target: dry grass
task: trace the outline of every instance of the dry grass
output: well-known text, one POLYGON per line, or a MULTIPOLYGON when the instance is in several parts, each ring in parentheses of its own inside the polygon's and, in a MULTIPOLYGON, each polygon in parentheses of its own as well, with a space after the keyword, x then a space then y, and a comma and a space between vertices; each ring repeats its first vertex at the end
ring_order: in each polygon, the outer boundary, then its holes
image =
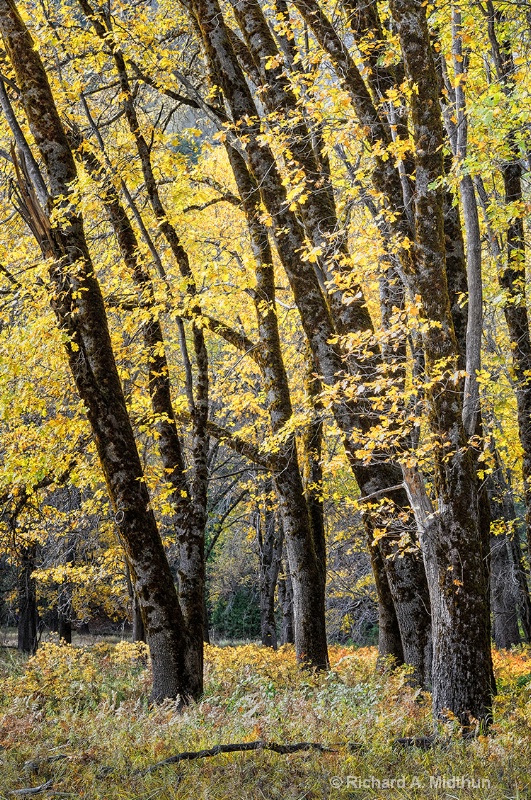
POLYGON ((148 707, 149 672, 143 650, 133 645, 100 643, 83 649, 46 644, 34 659, 23 663, 13 651, 0 650, 0 775, 0 797, 8 799, 12 791, 53 781, 53 791, 40 796, 65 796, 107 800, 115 798, 141 799, 240 798, 294 800, 332 798, 468 798, 491 800, 531 797, 531 780, 528 775, 531 752, 531 653, 525 650, 495 655, 500 694, 496 702, 496 722, 491 734, 466 743, 451 726, 440 730, 441 743, 430 750, 396 747, 395 738, 431 734, 430 696, 409 686, 407 670, 376 670, 374 649, 331 648, 332 672, 318 676, 297 668, 291 647, 274 653, 256 645, 206 648, 206 688, 203 700, 179 714, 171 703, 155 708, 148 707), (264 751, 225 755, 164 767, 149 775, 141 775, 142 769, 179 751, 209 748, 216 744, 258 739, 278 742, 317 741, 338 750, 334 753, 304 752, 286 756, 264 751), (483 787, 456 788, 442 780, 461 775, 483 783, 483 787), (346 745, 350 742, 362 746, 351 753, 346 745), (376 782, 395 779, 392 788, 376 782), (360 789, 358 779, 368 782, 360 789))

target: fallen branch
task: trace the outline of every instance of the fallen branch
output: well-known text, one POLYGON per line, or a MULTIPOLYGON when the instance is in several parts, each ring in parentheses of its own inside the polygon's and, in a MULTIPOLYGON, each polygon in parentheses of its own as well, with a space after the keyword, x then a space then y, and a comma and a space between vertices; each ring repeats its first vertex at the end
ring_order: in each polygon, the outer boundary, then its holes
POLYGON ((224 753, 243 752, 261 750, 267 750, 275 752, 279 754, 289 754, 301 751, 315 750, 320 752, 333 753, 338 752, 319 743, 303 742, 291 744, 281 744, 261 740, 252 742, 225 744, 217 745, 209 749, 193 752, 183 752, 170 757, 150 766, 146 769, 142 770, 139 774, 146 775, 164 766, 178 763, 184 761, 215 756, 224 753))
POLYGON ((35 795, 47 791, 51 789, 53 785, 53 780, 48 780, 47 782, 36 787, 30 788, 25 788, 11 791, 10 794, 17 796, 28 796, 35 795))

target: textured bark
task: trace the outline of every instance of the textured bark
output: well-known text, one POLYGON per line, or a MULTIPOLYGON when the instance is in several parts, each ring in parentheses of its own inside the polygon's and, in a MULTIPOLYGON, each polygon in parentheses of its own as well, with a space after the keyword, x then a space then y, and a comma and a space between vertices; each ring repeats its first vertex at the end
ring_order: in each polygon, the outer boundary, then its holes
POLYGON ((448 709, 466 726, 491 717, 493 684, 484 542, 479 518, 474 460, 467 446, 462 420, 463 385, 454 386, 448 381, 459 355, 451 313, 446 273, 443 196, 434 186, 444 173, 442 148, 444 143, 437 76, 433 60, 424 7, 411 0, 391 0, 391 11, 398 30, 407 78, 418 87, 410 99, 416 160, 415 205, 415 271, 408 275, 411 291, 421 297, 424 317, 430 323, 423 337, 427 377, 433 379, 442 362, 444 366, 443 378, 435 379, 427 392, 429 428, 434 441, 436 515, 418 519, 431 599, 434 653, 433 664, 433 710, 437 717, 448 709))
MULTIPOLYGON (((329 665, 326 636, 324 582, 320 577, 326 569, 324 546, 316 548, 313 533, 311 512, 305 495, 294 436, 290 435, 281 444, 275 458, 276 464, 273 475, 278 497, 292 579, 296 652, 298 658, 318 668, 325 668, 329 665)), ((241 155, 229 145, 228 153, 247 221, 255 263, 256 285, 253 295, 257 320, 261 355, 259 363, 266 392, 266 403, 273 433, 279 433, 293 415, 288 381, 282 353, 275 302, 275 279, 272 254, 267 229, 260 220, 260 196, 256 184, 241 155)))
MULTIPOLYGON (((480 414, 479 385, 477 379, 477 374, 481 368, 481 346, 483 322, 482 265, 481 235, 476 197, 473 180, 470 174, 465 173, 460 177, 459 189, 466 236, 466 265, 468 294, 465 354, 465 368, 466 372, 462 415, 465 431, 469 436, 475 433, 480 414)), ((456 82, 454 91, 455 103, 455 155, 460 165, 466 159, 468 146, 468 122, 464 84, 468 67, 468 53, 463 52, 461 11, 454 8, 452 12, 452 50, 456 82)))
POLYGON ((327 561, 323 490, 323 408, 320 398, 322 387, 316 373, 316 369, 310 349, 307 346, 306 358, 305 394, 308 402, 311 407, 311 418, 302 435, 302 467, 305 495, 309 513, 313 545, 320 574, 323 595, 326 587, 327 561))
POLYGON ((278 581, 278 596, 282 614, 281 635, 281 644, 293 644, 295 640, 294 635, 293 593, 291 578, 288 565, 284 563, 283 568, 283 574, 278 581))
POLYGON ((139 600, 135 593, 131 577, 131 571, 126 561, 125 563, 125 568, 126 580, 131 607, 132 627, 132 638, 133 642, 141 641, 146 642, 146 635, 139 600))
POLYGON ((397 665, 402 665, 405 661, 404 650, 393 598, 388 581, 384 562, 379 547, 373 544, 373 538, 371 534, 368 542, 368 546, 377 593, 378 601, 379 627, 379 636, 378 649, 380 658, 392 657, 397 665))
POLYGON ((283 545, 283 533, 282 526, 277 525, 274 510, 271 506, 272 481, 268 480, 264 486, 264 513, 257 514, 257 532, 259 548, 260 568, 260 598, 261 640, 263 645, 276 649, 278 641, 277 636, 275 613, 275 594, 280 567, 283 545))
POLYGON ((11 105, 4 82, 0 78, 0 105, 5 118, 10 128, 15 141, 16 147, 23 156, 29 176, 34 187, 41 206, 45 206, 48 200, 48 191, 40 170, 36 161, 28 144, 11 105))
MULTIPOLYGON (((191 386, 187 387, 191 400, 193 476, 189 487, 185 477, 185 466, 171 401, 170 386, 160 323, 154 319, 148 327, 146 343, 150 357, 150 391, 153 410, 162 417, 158 427, 164 431, 159 440, 159 447, 164 465, 173 487, 172 502, 177 509, 178 519, 176 533, 179 550, 179 599, 187 628, 190 643, 186 657, 190 676, 203 674, 204 593, 205 589, 204 545, 204 532, 207 516, 206 507, 208 483, 207 455, 208 451, 208 434, 207 430, 209 385, 207 351, 202 327, 193 320, 201 313, 196 301, 191 306, 192 320, 192 338, 196 361, 195 397, 191 386)), ((142 170, 146 192, 160 231, 168 243, 182 276, 187 282, 187 291, 191 298, 196 297, 196 287, 188 257, 166 212, 152 166, 150 149, 143 135, 136 110, 124 56, 118 48, 113 48, 112 54, 121 88, 123 108, 130 132, 134 139, 142 170)), ((82 9, 91 22, 97 35, 104 41, 109 33, 109 23, 94 12, 87 0, 79 0, 82 9)), ((131 240, 132 226, 127 227, 122 213, 121 247, 126 234, 131 240)), ((137 282, 145 284, 147 276, 140 274, 136 267, 137 282)), ((196 696, 202 692, 202 685, 197 687, 196 696)), ((129 260, 131 260, 131 244, 129 243, 129 260)))
POLYGON ((531 600, 519 534, 517 529, 509 541, 512 563, 514 565, 515 577, 518 585, 517 600, 518 613, 521 627, 523 640, 527 643, 531 643, 531 600))
MULTIPOLYGON (((50 267, 50 282, 53 289, 52 304, 58 323, 67 340, 66 347, 70 366, 78 392, 86 407, 96 446, 116 515, 116 521, 133 575, 135 589, 141 605, 153 666, 153 700, 161 700, 168 697, 187 699, 195 694, 196 686, 187 685, 185 663, 187 644, 185 624, 144 481, 141 465, 114 358, 101 291, 94 272, 86 242, 81 217, 63 204, 63 223, 52 231, 55 260, 50 267)), ((46 168, 51 199, 57 204, 60 197, 68 197, 77 178, 75 162, 55 106, 46 74, 34 44, 11 0, 0 2, 0 26, 6 51, 12 64, 32 133, 46 168)))
MULTIPOLYGON (((510 537, 504 532, 490 537, 490 560, 491 564, 490 587, 490 592, 492 615, 492 635, 495 645, 499 648, 507 649, 520 642, 517 605, 518 581, 512 560, 512 553, 510 537)), ((489 505, 490 503, 492 522, 509 522, 506 518, 504 503, 500 496, 500 481, 496 480, 500 474, 499 468, 494 474, 489 476, 487 480, 489 505)))
POLYGON ((466 362, 467 309, 462 300, 468 290, 467 281, 465 249, 460 219, 459 208, 452 193, 447 190, 444 194, 444 203, 443 207, 446 263, 446 273, 452 319, 459 352, 457 363, 458 369, 465 370, 466 362))
MULTIPOLYGON (((429 684, 430 664, 430 625, 428 588, 420 554, 407 553, 401 556, 397 554, 395 541, 401 535, 391 533, 380 542, 381 557, 379 561, 388 575, 376 580, 377 589, 387 587, 391 591, 379 597, 380 612, 388 627, 390 620, 398 619, 403 639, 402 647, 406 661, 415 667, 417 677, 425 686, 429 684), (396 609, 384 610, 383 605, 389 601, 391 595, 396 609)), ((379 116, 357 68, 326 16, 313 0, 303 0, 294 3, 313 30, 322 47, 326 49, 345 88, 349 91, 356 113, 369 132, 369 139, 374 144, 380 143, 387 144, 391 141, 391 132, 386 120, 379 116)), ((376 156, 373 181, 376 190, 382 192, 384 204, 393 209, 394 229, 401 236, 411 236, 412 232, 404 208, 403 182, 399 172, 388 159, 384 160, 376 156)), ((400 484, 402 480, 400 468, 389 463, 385 465, 361 466, 351 455, 350 462, 362 495, 377 493, 384 495, 386 488, 400 484)), ((365 304, 365 300, 360 292, 361 309, 354 314, 334 314, 335 326, 339 333, 373 329, 365 304)), ((376 354, 359 368, 370 377, 378 364, 380 356, 376 354)), ((402 509, 408 508, 408 500, 405 491, 394 491, 391 499, 402 509)), ((385 655, 385 641, 391 644, 390 654, 397 657, 397 649, 392 636, 384 635, 381 640, 381 655, 385 655)), ((393 303, 398 309, 402 304, 402 284, 398 280, 393 303)), ((369 418, 359 418, 358 426, 367 433, 373 423, 369 418)), ((402 252, 399 256, 409 265, 408 252, 402 252)), ((348 424, 341 426, 344 433, 349 431, 348 424)), ((384 80, 390 82, 393 76, 389 73, 384 80)), ((376 13, 367 10, 368 15, 376 13)))
POLYGON ((134 642, 146 642, 146 633, 141 611, 141 607, 138 600, 135 595, 133 609, 133 624, 132 637, 134 642))
POLYGON ((31 576, 36 567, 37 547, 36 544, 21 548, 17 573, 18 637, 18 650, 29 655, 34 654, 37 648, 37 632, 38 620, 36 586, 36 580, 31 576))
MULTIPOLYGON (((409 136, 407 113, 407 105, 388 100, 386 94, 389 89, 399 89, 404 80, 404 67, 402 61, 392 65, 386 65, 386 54, 387 42, 377 3, 368 3, 363 0, 343 0, 342 4, 347 14, 350 27, 365 69, 365 79, 376 107, 382 102, 390 128, 391 137, 400 140, 407 140, 409 136)), ((396 163, 402 186, 404 210, 411 228, 413 229, 412 205, 414 161, 411 154, 407 153, 396 163)))
MULTIPOLYGON (((518 430, 523 453, 522 471, 526 509, 526 521, 529 554, 531 563, 531 486, 531 338, 528 313, 526 303, 526 247, 523 215, 514 215, 508 225, 506 231, 505 264, 501 265, 498 275, 499 283, 505 294, 504 313, 509 333, 516 389, 518 430)), ((511 44, 507 42, 500 43, 497 37, 496 24, 504 21, 503 13, 496 10, 490 0, 487 4, 488 16, 488 30, 492 53, 498 79, 508 99, 512 93, 512 76, 515 70, 511 44)), ((518 131, 508 132, 508 145, 510 160, 502 164, 501 169, 504 188, 504 199, 507 204, 521 203, 523 199, 521 155, 518 144, 518 131)))
POLYGON ((289 210, 286 193, 272 153, 268 145, 259 141, 260 129, 257 109, 243 73, 232 48, 217 0, 192 0, 191 5, 201 33, 211 72, 222 89, 234 119, 238 121, 242 138, 246 140, 245 151, 245 160, 255 182, 260 188, 261 197, 267 210, 273 219, 276 233, 275 242, 280 258, 285 269, 299 309, 304 330, 311 344, 320 372, 326 375, 327 382, 333 383, 336 375, 344 370, 339 352, 329 345, 334 329, 330 312, 313 266, 300 258, 307 245, 303 228, 295 214, 289 210))
MULTIPOLYGON (((191 4, 202 36, 210 68, 217 85, 221 86, 234 120, 238 120, 241 133, 245 140, 245 157, 266 208, 273 219, 276 231, 276 247, 290 283, 319 374, 327 385, 335 386, 346 368, 340 353, 331 340, 337 332, 327 301, 313 267, 300 257, 306 246, 304 231, 295 215, 289 210, 286 195, 273 155, 267 146, 257 140, 259 134, 258 113, 227 33, 217 0, 195 0, 191 4)), ((419 675, 424 675, 426 637, 429 633, 429 606, 426 583, 421 562, 417 559, 416 576, 420 582, 411 584, 412 571, 407 559, 394 558, 396 546, 394 542, 387 542, 385 556, 394 555, 386 563, 393 592, 403 607, 398 613, 406 632, 407 645, 413 649, 406 657, 415 667, 419 675), (418 636, 412 630, 418 623, 422 630, 418 636)), ((360 407, 338 400, 333 409, 337 423, 344 435, 344 444, 362 496, 376 491, 384 496, 386 489, 402 482, 400 470, 390 464, 361 465, 358 458, 354 434, 365 433, 372 427, 371 415, 362 415, 360 407)), ((385 174, 393 184, 399 207, 403 205, 400 178, 392 166, 394 179, 388 169, 389 162, 382 162, 385 174)), ((394 493, 399 506, 408 506, 406 493, 394 493)), ((361 329, 365 330, 371 323, 365 310, 361 329)), ((283 492, 299 490, 288 481, 283 492)), ((295 604, 297 608, 296 577, 293 573, 295 604)), ((375 365, 371 362, 364 367, 372 374, 375 365)), ((300 510, 292 503, 291 507, 300 517, 300 510)), ((286 542, 293 542, 286 528, 286 542)), ((301 548, 301 556, 308 554, 301 548)))
POLYGON ((350 26, 356 42, 359 45, 363 43, 362 56, 370 71, 367 79, 375 97, 379 99, 385 97, 388 89, 394 88, 401 84, 404 78, 403 63, 390 66, 385 64, 385 52, 386 44, 385 35, 376 3, 367 3, 363 0, 343 0, 342 5, 347 13, 350 26))
POLYGON ((518 590, 511 557, 510 542, 506 534, 491 537, 491 603, 493 619, 492 632, 494 642, 497 647, 507 649, 521 642, 518 623, 518 612, 515 594, 518 590))
MULTIPOLYGON (((369 143, 375 147, 374 165, 372 179, 376 191, 380 193, 385 206, 393 211, 390 224, 399 239, 410 239, 413 234, 406 210, 407 205, 404 201, 403 183, 398 169, 394 163, 394 159, 383 157, 379 150, 391 143, 392 137, 390 125, 384 115, 377 110, 369 91, 357 66, 329 20, 316 0, 293 0, 293 4, 313 31, 321 47, 328 53, 342 86, 349 94, 358 119, 365 129, 369 143)), ((408 248, 399 248, 399 258, 406 270, 410 261, 408 248)))
MULTIPOLYGON (((281 61, 281 52, 276 43, 257 0, 232 0, 234 11, 252 58, 259 73, 262 89, 261 98, 267 112, 286 137, 293 168, 302 171, 305 181, 302 201, 299 210, 308 240, 321 251, 316 268, 323 284, 325 279, 337 278, 345 272, 345 258, 348 254, 346 237, 338 234, 339 228, 334 197, 329 174, 314 147, 319 132, 311 130, 292 88, 281 61)), ((341 327, 350 330, 365 330, 371 328, 371 321, 361 287, 352 285, 348 289, 349 303, 344 303, 341 292, 334 290, 328 298, 333 315, 340 320, 341 327)))
MULTIPOLYGON (((204 423, 200 427, 199 437, 196 424, 194 430, 193 458, 196 475, 191 487, 187 477, 182 444, 179 435, 171 397, 171 388, 162 327, 158 317, 154 317, 142 326, 148 365, 148 386, 158 434, 157 442, 166 478, 172 489, 169 499, 174 510, 173 524, 179 548, 179 597, 190 639, 195 645, 187 653, 187 668, 190 674, 190 682, 203 675, 203 624, 202 620, 204 600, 204 528, 206 520, 206 466, 203 454, 206 433, 204 423), (194 494, 196 480, 200 492, 194 494)), ((124 261, 131 271, 134 282, 149 305, 155 304, 150 276, 138 261, 138 241, 125 211, 112 184, 109 180, 105 185, 103 201, 119 243, 124 261)), ((202 693, 202 676, 195 692, 197 697, 202 693)), ((203 373, 209 369, 203 360, 200 365, 203 373)), ((198 350, 203 356, 203 347, 198 350)))
POLYGON ((520 522, 515 506, 512 490, 506 479, 496 450, 493 445, 493 451, 496 467, 488 485, 493 519, 498 517, 504 520, 510 533, 505 537, 511 569, 508 582, 512 587, 521 627, 522 637, 525 642, 531 642, 531 599, 527 580, 526 569, 523 557, 520 539, 520 522))

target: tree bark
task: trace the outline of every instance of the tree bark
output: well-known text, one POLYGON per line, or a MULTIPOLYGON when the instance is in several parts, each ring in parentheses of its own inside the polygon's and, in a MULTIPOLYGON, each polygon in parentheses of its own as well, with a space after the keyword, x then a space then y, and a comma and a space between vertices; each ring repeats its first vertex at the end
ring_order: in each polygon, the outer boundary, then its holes
POLYGON ((372 534, 369 538, 368 546, 378 599, 379 633, 378 650, 380 659, 391 657, 398 666, 402 665, 405 661, 404 650, 399 623, 396 612, 396 608, 389 584, 380 548, 373 543, 372 534))
MULTIPOLYGON (((491 506, 493 510, 493 520, 497 517, 504 520, 508 532, 503 535, 505 539, 510 569, 507 574, 507 583, 504 590, 511 586, 513 590, 514 599, 521 627, 523 641, 531 642, 531 600, 520 540, 520 527, 511 487, 505 477, 498 453, 493 443, 492 447, 494 458, 495 470, 489 481, 490 485, 491 506)), ((498 549, 502 545, 498 542, 498 549)))
MULTIPOLYGON (((339 350, 331 341, 337 332, 326 300, 313 267, 299 256, 307 248, 304 232, 296 216, 289 210, 285 190, 272 154, 268 146, 259 142, 258 112, 232 47, 217 0, 195 0, 190 4, 202 36, 208 60, 217 85, 221 86, 234 120, 238 121, 240 131, 245 140, 245 159, 260 191, 263 202, 274 222, 276 247, 290 283, 301 317, 302 324, 311 347, 318 372, 328 386, 335 386, 346 369, 339 350)), ((363 417, 347 402, 338 400, 333 409, 337 423, 344 435, 344 443, 362 495, 385 490, 401 482, 401 470, 389 464, 365 466, 360 464, 357 454, 358 447, 352 437, 354 431, 366 432, 372 425, 371 415, 363 417)), ((417 595, 418 585, 407 585, 411 577, 402 568, 401 559, 396 559, 391 579, 399 580, 406 591, 397 595, 397 601, 406 604, 401 615, 404 625, 409 629, 417 622, 416 610, 429 627, 427 591, 424 603, 419 601, 417 595)), ((424 630, 420 637, 407 635, 408 644, 415 649, 409 658, 422 676, 424 669, 425 653, 424 630)), ((407 495, 403 492, 397 498, 398 506, 408 506, 407 495)), ((385 175, 392 181, 387 162, 381 162, 385 175)), ((294 600, 297 607, 296 575, 292 574, 295 596, 294 600)), ((425 589, 426 584, 420 563, 420 579, 425 589)), ((398 197, 403 197, 398 175, 398 197)), ((288 546, 291 540, 287 528, 285 532, 288 546)), ((390 543, 386 555, 395 547, 390 543)))
MULTIPOLYGON (((511 543, 506 529, 490 537, 490 561, 491 565, 490 586, 490 592, 492 616, 492 636, 495 644, 498 648, 507 649, 520 642, 517 602, 518 584, 512 560, 511 543)), ((500 523, 505 528, 508 522, 505 511, 505 504, 500 494, 500 466, 495 473, 487 477, 487 488, 492 520, 493 524, 500 523)))
POLYGON ((510 549, 510 540, 506 534, 492 536, 490 541, 491 549, 491 604, 493 620, 492 631, 494 643, 499 648, 508 649, 521 642, 518 623, 518 610, 515 596, 518 590, 518 585, 515 578, 510 549))
POLYGON ((63 207, 63 223, 50 232, 55 259, 50 268, 50 281, 53 288, 52 304, 58 323, 65 335, 68 359, 78 392, 85 405, 119 529, 141 607, 152 659, 153 673, 152 700, 180 697, 184 701, 196 696, 202 676, 187 676, 186 664, 188 638, 182 613, 145 484, 135 440, 114 358, 103 300, 87 246, 81 216, 61 198, 68 198, 77 179, 75 163, 56 108, 46 74, 34 43, 11 0, 1 0, 0 5, 0 28, 7 53, 12 64, 32 133, 46 168, 52 202, 63 207))
MULTIPOLYGON (((381 194, 384 206, 392 211, 389 224, 399 241, 412 239, 413 231, 408 215, 408 202, 404 195, 403 181, 393 158, 385 157, 380 150, 392 142, 391 127, 383 112, 378 110, 356 64, 328 18, 316 0, 293 0, 293 4, 313 31, 319 44, 329 55, 337 75, 343 87, 349 94, 358 119, 365 129, 369 143, 375 150, 373 164, 372 181, 377 192, 381 194)), ((408 248, 399 247, 398 255, 404 269, 408 269, 410 260, 408 248)))
MULTIPOLYGON (((531 471, 531 338, 526 299, 526 245, 523 216, 525 212, 516 210, 506 228, 506 241, 505 264, 501 263, 498 275, 499 283, 505 294, 504 313, 510 337, 512 362, 515 377, 519 439, 523 452, 522 472, 526 510, 526 524, 529 561, 531 565, 531 471)), ((498 41, 496 25, 504 21, 503 12, 495 10, 492 0, 488 0, 486 6, 488 13, 488 32, 497 76, 507 97, 511 97, 513 89, 513 75, 515 68, 511 43, 498 41)), ((523 199, 521 156, 518 143, 518 131, 511 129, 508 133, 509 159, 501 165, 505 204, 515 204, 517 210, 523 199)))
POLYGON ((277 525, 275 510, 271 506, 272 480, 266 480, 264 487, 264 506, 263 513, 257 512, 257 534, 259 547, 260 569, 260 598, 261 640, 263 645, 276 649, 278 642, 275 614, 275 594, 280 567, 283 545, 283 535, 282 526, 277 525))
POLYGON ((125 570, 126 580, 131 607, 132 629, 132 638, 133 642, 141 641, 146 642, 146 638, 145 629, 142 617, 140 604, 138 598, 135 593, 131 577, 131 571, 128 565, 127 561, 125 561, 125 570))
POLYGON ((293 644, 295 640, 294 635, 293 595, 291 576, 289 572, 289 565, 283 562, 282 575, 278 581, 278 596, 282 614, 281 637, 281 644, 293 644))
POLYGON ((338 279, 344 274, 349 278, 348 303, 343 302, 344 292, 336 290, 326 291, 332 313, 340 322, 339 327, 346 330, 365 330, 373 326, 360 285, 352 285, 352 277, 344 265, 348 256, 346 237, 338 234, 339 227, 333 192, 328 171, 322 167, 321 159, 314 149, 315 132, 310 129, 281 62, 281 54, 257 0, 231 0, 236 17, 259 75, 262 88, 261 98, 281 137, 286 135, 290 158, 289 167, 304 174, 304 187, 301 191, 302 198, 298 207, 307 238, 320 252, 315 268, 323 289, 326 280, 338 279))
POLYGON ((32 575, 36 568, 37 544, 21 547, 17 574, 18 635, 18 650, 29 655, 33 655, 37 648, 37 636, 38 616, 37 605, 36 582, 32 575))
MULTIPOLYGON (((148 366, 148 388, 158 436, 157 442, 166 480, 171 488, 170 501, 174 511, 173 526, 180 551, 179 566, 179 599, 194 650, 190 647, 186 660, 192 681, 203 674, 203 623, 199 624, 199 608, 203 609, 204 577, 204 527, 206 520, 206 493, 201 486, 198 497, 188 479, 183 449, 179 434, 171 396, 171 387, 162 326, 159 318, 154 316, 142 328, 148 366)), ((102 183, 102 200, 117 239, 123 259, 139 292, 139 303, 145 302, 150 307, 155 305, 153 284, 150 274, 140 263, 138 257, 139 247, 135 232, 113 184, 94 154, 87 150, 85 144, 80 152, 91 176, 102 183)), ((206 469, 203 458, 202 436, 198 445, 194 436, 193 454, 195 471, 201 473, 206 469)), ((196 689, 198 696, 202 691, 202 685, 196 689)), ((208 371, 208 365, 202 363, 203 369, 208 371)))
MULTIPOLYGON (((318 668, 327 668, 329 663, 326 636, 324 582, 319 578, 327 567, 322 565, 323 547, 316 549, 313 535, 311 515, 304 489, 294 435, 292 433, 280 444, 273 475, 278 496, 292 581, 296 651, 298 659, 318 668)), ((241 155, 229 145, 228 153, 247 221, 255 263, 256 287, 253 294, 260 344, 260 357, 258 361, 267 394, 267 406, 273 434, 279 434, 292 415, 289 385, 282 354, 275 300, 275 278, 271 248, 267 229, 260 220, 260 196, 256 184, 241 155)))
MULTIPOLYGON (((479 403, 479 385, 477 381, 477 374, 481 368, 481 341, 483 325, 482 264, 481 236, 478 211, 473 180, 469 173, 464 172, 460 178, 459 189, 466 236, 467 306, 467 325, 465 341, 465 377, 463 407, 463 423, 466 433, 470 436, 476 432, 480 412, 479 403)), ((463 50, 461 10, 454 8, 452 12, 452 50, 454 65, 455 84, 454 95, 454 110, 456 122, 452 124, 456 133, 451 139, 458 165, 463 171, 468 148, 468 120, 464 84, 468 67, 468 53, 463 50)))
POLYGON ((443 202, 442 190, 434 188, 444 174, 443 155, 444 138, 439 100, 439 90, 424 7, 412 0, 391 0, 391 13, 397 26, 407 79, 417 87, 410 97, 416 162, 415 199, 415 269, 407 275, 411 291, 421 298, 423 316, 427 323, 423 341, 426 359, 428 422, 432 438, 435 470, 436 513, 430 518, 418 518, 431 600, 434 650, 433 667, 433 710, 436 717, 450 711, 472 731, 475 720, 488 720, 491 716, 493 683, 484 541, 479 518, 474 461, 462 423, 463 385, 450 380, 459 354, 451 313, 446 271, 443 202))
MULTIPOLYGON (((208 482, 207 456, 208 452, 208 434, 207 430, 209 385, 208 358, 203 329, 195 320, 200 314, 195 283, 189 259, 163 203, 151 161, 150 149, 144 137, 135 106, 125 59, 120 49, 115 47, 111 51, 120 84, 123 107, 128 126, 135 143, 142 170, 146 192, 160 231, 166 240, 181 274, 187 282, 187 293, 192 299, 192 339, 196 360, 197 374, 195 392, 190 409, 192 424, 192 448, 194 468, 190 487, 186 486, 184 462, 172 407, 166 358, 160 344, 164 344, 159 321, 154 319, 146 333, 150 339, 150 389, 152 404, 162 420, 158 428, 164 428, 165 435, 158 441, 161 455, 175 488, 171 501, 177 506, 179 519, 176 532, 179 551, 179 599, 188 633, 189 643, 186 654, 187 667, 192 681, 203 673, 204 594, 205 587, 204 536, 208 482)), ((109 21, 96 14, 87 0, 79 0, 80 6, 103 43, 112 31, 109 21)), ((200 685, 196 687, 195 696, 202 693, 202 676, 200 685)), ((192 399, 193 390, 190 385, 187 392, 192 399)))

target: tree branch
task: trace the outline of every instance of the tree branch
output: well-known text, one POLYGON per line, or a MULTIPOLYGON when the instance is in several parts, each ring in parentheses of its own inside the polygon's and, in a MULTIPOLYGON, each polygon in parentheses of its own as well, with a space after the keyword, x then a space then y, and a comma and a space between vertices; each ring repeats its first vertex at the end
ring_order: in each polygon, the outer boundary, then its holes
POLYGON ((214 756, 224 753, 243 752, 262 750, 267 750, 275 752, 279 754, 289 754, 302 751, 314 750, 325 753, 333 753, 338 752, 318 743, 304 742, 292 744, 278 744, 273 742, 269 743, 262 740, 251 742, 227 744, 217 745, 209 749, 193 752, 183 752, 170 757, 151 766, 139 773, 143 775, 149 774, 161 767, 185 761, 214 756))

